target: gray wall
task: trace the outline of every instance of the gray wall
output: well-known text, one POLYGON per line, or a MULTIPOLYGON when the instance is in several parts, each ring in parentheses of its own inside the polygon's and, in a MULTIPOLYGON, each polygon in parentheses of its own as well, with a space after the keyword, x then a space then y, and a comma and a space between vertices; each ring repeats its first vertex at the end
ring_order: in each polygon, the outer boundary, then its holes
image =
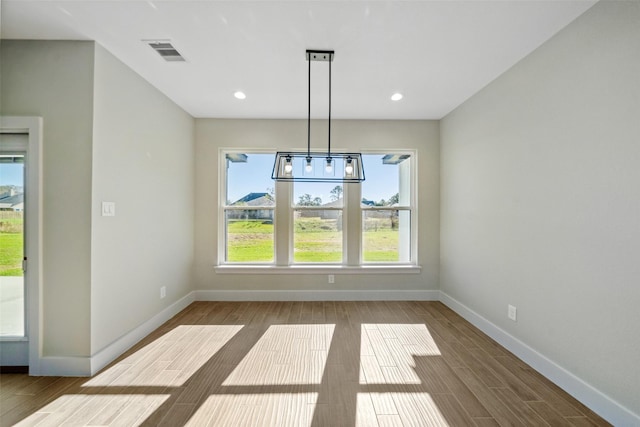
POLYGON ((20 41, 2 40, 0 49, 2 66, 1 83, 2 92, 0 110, 3 115, 43 116, 43 245, 43 299, 42 328, 43 352, 45 356, 90 356, 91 206, 94 42, 20 41))
POLYGON ((640 2, 600 2, 544 45, 442 120, 441 290, 639 415, 640 353, 640 285, 640 103, 640 2), (507 303, 518 308, 517 324, 507 319, 507 303))
MULTIPOLYGON (((337 276, 335 284, 328 284, 326 275, 234 275, 216 274, 213 267, 217 264, 218 178, 218 155, 220 147, 262 148, 276 150, 305 149, 307 138, 307 120, 234 120, 196 119, 196 226, 195 289, 202 290, 432 290, 438 290, 439 215, 439 126, 437 121, 332 121, 332 147, 348 150, 385 149, 392 147, 417 150, 419 175, 418 180, 418 196, 419 224, 418 245, 419 263, 422 267, 422 274, 392 275, 361 275, 337 276)), ((326 141, 326 124, 319 125, 313 124, 312 141, 326 141)))
POLYGON ((96 45, 95 58, 94 113, 92 186, 91 312, 92 316, 91 345, 93 354, 150 318, 192 290, 194 184, 194 119, 103 48, 96 45), (116 217, 101 217, 101 201, 116 202, 116 217), (167 297, 160 299, 160 289, 164 285, 167 297))
POLYGON ((135 73, 94 42, 60 41, 12 41, 2 40, 2 88, 1 111, 3 115, 43 116, 44 250, 42 334, 44 356, 88 358, 157 314, 192 290, 194 186, 194 120, 135 73), (116 217, 101 217, 101 201, 116 201, 116 217), (166 286, 167 296, 160 300, 160 286, 166 286))

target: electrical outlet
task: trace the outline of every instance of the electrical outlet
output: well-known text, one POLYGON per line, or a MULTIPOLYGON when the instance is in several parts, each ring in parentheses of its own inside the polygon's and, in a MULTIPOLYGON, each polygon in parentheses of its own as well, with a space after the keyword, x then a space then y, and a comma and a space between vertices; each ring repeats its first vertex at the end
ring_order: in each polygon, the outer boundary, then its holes
POLYGON ((516 320, 517 322, 517 311, 516 307, 512 305, 508 305, 508 318, 515 322, 516 320))
POLYGON ((102 216, 115 216, 115 202, 106 202, 102 201, 102 207, 101 212, 102 216))
POLYGON ((328 275, 328 283, 333 284, 331 283, 335 283, 335 276, 333 275, 328 275))
POLYGON ((162 286, 160 289, 160 297, 161 299, 166 297, 166 286, 162 286))

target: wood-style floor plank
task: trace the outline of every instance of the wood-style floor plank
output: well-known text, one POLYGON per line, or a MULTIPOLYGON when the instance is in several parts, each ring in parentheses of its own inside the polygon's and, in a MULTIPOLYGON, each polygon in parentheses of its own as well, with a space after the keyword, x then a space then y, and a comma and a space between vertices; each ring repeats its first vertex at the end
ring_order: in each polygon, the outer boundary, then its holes
POLYGON ((532 402, 527 402, 527 405, 532 408, 535 412, 551 426, 554 427, 566 427, 572 425, 556 411, 546 402, 540 401, 534 401, 532 402))
POLYGON ((500 425, 494 418, 490 417, 480 417, 476 418, 473 418, 474 424, 478 427, 500 427, 500 425))
POLYGON ((348 302, 312 301, 308 302, 195 302, 134 346, 93 378, 30 377, 20 374, 0 374, 0 426, 57 426, 61 425, 96 426, 310 426, 470 426, 487 427, 520 425, 547 426, 607 426, 606 422, 441 303, 394 301, 348 302))

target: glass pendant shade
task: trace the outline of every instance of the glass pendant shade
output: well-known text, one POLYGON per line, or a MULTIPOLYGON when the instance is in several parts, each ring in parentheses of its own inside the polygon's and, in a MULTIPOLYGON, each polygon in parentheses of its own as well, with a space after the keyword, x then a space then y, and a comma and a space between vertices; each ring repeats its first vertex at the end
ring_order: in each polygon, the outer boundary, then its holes
POLYGON ((360 182, 365 180, 364 170, 362 166, 362 157, 360 153, 332 153, 329 161, 326 152, 277 152, 271 179, 282 181, 328 182, 360 182))

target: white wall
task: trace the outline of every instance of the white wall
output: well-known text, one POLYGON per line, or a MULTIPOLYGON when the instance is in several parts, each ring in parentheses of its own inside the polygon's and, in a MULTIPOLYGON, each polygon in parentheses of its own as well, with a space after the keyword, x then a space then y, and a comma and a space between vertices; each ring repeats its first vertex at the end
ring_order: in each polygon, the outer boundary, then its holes
POLYGON ((640 261, 640 30, 640 2, 600 2, 564 30, 442 120, 441 290, 630 410, 640 415, 640 310, 640 261), (518 307, 518 323, 507 320, 507 303, 518 307))
MULTIPOLYGON (((286 290, 438 290, 439 216, 439 127, 436 121, 332 121, 332 145, 335 149, 356 150, 395 148, 402 149, 416 149, 418 153, 418 206, 420 218, 418 241, 419 264, 423 267, 421 274, 394 275, 362 275, 336 276, 336 284, 328 284, 326 275, 236 275, 218 274, 213 270, 217 262, 218 155, 220 147, 266 148, 276 150, 305 149, 307 138, 307 120, 236 120, 196 119, 196 183, 195 290, 259 290, 263 291, 286 290)), ((313 124, 312 129, 312 141, 326 141, 326 124, 320 126, 313 124)))
POLYGON ((95 53, 94 114, 92 187, 91 304, 91 348, 93 355, 192 291, 194 184, 194 119, 98 44, 95 53), (101 217, 101 201, 116 202, 116 216, 101 217), (166 297, 160 300, 160 289, 166 286, 166 297))
POLYGON ((94 44, 90 42, 22 41, 2 40, 0 49, 2 62, 0 109, 2 115, 43 116, 43 165, 43 297, 42 336, 44 356, 62 356, 85 357, 90 354, 90 250, 91 228, 91 184, 94 44))

